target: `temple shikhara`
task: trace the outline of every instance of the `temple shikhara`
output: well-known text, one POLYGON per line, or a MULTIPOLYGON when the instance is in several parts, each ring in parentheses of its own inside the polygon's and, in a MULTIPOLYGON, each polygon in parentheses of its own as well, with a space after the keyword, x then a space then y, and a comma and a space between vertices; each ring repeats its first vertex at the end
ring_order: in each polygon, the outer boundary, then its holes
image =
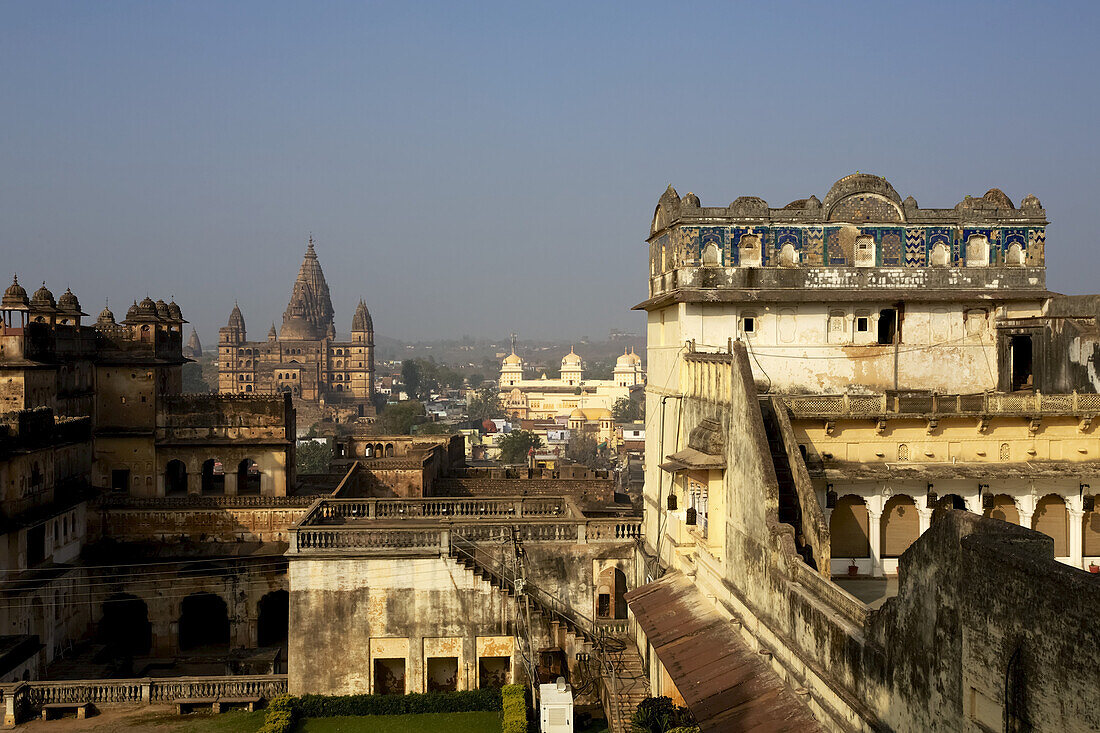
POLYGON ((235 304, 226 326, 219 329, 218 366, 218 391, 223 394, 290 393, 298 409, 308 417, 330 416, 342 421, 373 417, 374 335, 373 321, 364 301, 360 300, 352 318, 350 341, 338 341, 330 293, 311 237, 279 329, 272 324, 265 341, 248 341, 244 317, 239 306, 235 304))

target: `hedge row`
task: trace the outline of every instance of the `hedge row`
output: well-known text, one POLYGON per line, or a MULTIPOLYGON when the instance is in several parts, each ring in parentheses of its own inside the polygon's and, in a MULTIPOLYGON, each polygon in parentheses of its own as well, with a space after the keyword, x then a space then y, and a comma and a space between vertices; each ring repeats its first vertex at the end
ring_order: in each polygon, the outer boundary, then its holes
POLYGON ((479 689, 466 691, 415 693, 403 695, 356 695, 338 696, 306 695, 297 699, 297 711, 303 717, 312 718, 342 716, 385 715, 487 711, 502 710, 502 697, 500 689, 479 689))
POLYGON ((526 689, 523 685, 511 684, 503 687, 502 692, 503 717, 502 724, 502 733, 527 733, 528 727, 527 712, 526 689))

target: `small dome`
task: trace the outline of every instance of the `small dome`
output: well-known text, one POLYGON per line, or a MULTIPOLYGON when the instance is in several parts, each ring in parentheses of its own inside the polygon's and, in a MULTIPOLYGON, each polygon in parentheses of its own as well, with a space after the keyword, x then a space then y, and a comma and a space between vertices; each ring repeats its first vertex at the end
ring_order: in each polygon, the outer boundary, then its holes
POLYGON ((114 313, 109 308, 106 303, 104 308, 99 315, 96 323, 105 325, 110 324, 116 324, 114 313))
POLYGON ((171 320, 182 323, 184 322, 181 309, 174 300, 168 303, 168 308, 171 320))
POLYGON ((24 310, 28 307, 29 303, 27 294, 25 290, 18 282, 17 276, 13 276, 13 282, 6 290, 0 303, 0 307, 12 310, 24 310))
POLYGON ((78 300, 68 287, 58 300, 58 309, 67 313, 80 313, 80 305, 78 300))
POLYGON ((31 299, 31 308, 38 310, 56 310, 56 303, 53 295, 43 282, 42 286, 35 292, 31 299))
POLYGON ((156 312, 158 317, 163 320, 167 321, 171 320, 171 314, 167 303, 162 299, 158 299, 155 303, 156 312))
POLYGON ((631 347, 631 352, 630 354, 632 358, 634 364, 639 365, 642 363, 642 358, 636 354, 633 347, 631 347))
POLYGON ((146 318, 157 319, 157 305, 150 297, 146 296, 137 306, 138 315, 146 318))
POLYGON ((503 363, 506 366, 522 366, 523 362, 521 358, 513 352, 504 358, 503 363))
POLYGON ((1029 194, 1022 200, 1020 208, 1027 211, 1042 211, 1042 205, 1039 199, 1034 194, 1029 194))
POLYGON ((572 420, 585 420, 587 419, 584 411, 579 408, 575 408, 570 414, 569 419, 572 420))
POLYGON ((563 367, 570 366, 581 366, 582 362, 581 357, 575 353, 575 352, 572 346, 570 353, 563 357, 562 362, 561 361, 563 367))
POLYGON ((616 363, 616 368, 623 367, 632 368, 635 363, 633 356, 628 351, 624 349, 624 353, 617 358, 616 363))
POLYGON ((126 315, 126 321, 131 321, 139 315, 139 309, 136 299, 128 309, 126 315))

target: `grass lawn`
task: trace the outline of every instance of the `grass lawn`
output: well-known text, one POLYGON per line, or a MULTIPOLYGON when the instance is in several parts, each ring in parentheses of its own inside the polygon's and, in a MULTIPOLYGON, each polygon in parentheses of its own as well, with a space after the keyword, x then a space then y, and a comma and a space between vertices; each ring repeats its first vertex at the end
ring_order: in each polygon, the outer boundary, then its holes
POLYGON ((436 713, 413 715, 314 718, 301 721, 295 729, 296 733, 499 733, 501 729, 501 712, 436 713))

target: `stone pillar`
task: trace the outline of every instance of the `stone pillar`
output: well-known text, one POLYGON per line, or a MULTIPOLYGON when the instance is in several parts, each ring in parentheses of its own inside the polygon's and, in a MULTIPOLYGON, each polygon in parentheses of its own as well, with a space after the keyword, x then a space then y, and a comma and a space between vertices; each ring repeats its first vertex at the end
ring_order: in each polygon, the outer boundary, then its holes
POLYGON ((161 497, 165 496, 166 489, 165 482, 165 473, 162 471, 156 473, 156 496, 161 497))
MULTIPOLYGON (((1067 507, 1067 513, 1069 524, 1068 540, 1070 564, 1074 567, 1084 569, 1083 562, 1083 522, 1084 512, 1078 508, 1067 507)), ((1081 501, 1078 496, 1077 501, 1081 501)))
POLYGON ((6 729, 14 728, 18 722, 17 718, 19 710, 22 705, 28 686, 25 682, 19 682, 12 690, 10 695, 5 695, 4 698, 5 711, 3 727, 6 729))
POLYGON ((1032 530, 1032 524, 1033 510, 1025 510, 1022 506, 1019 510, 1021 526, 1032 530))
POLYGON ((238 491, 237 482, 238 477, 236 470, 230 471, 226 466, 224 476, 224 487, 225 495, 230 496, 237 495, 238 491))
POLYGON ((930 527, 933 509, 922 507, 918 505, 919 529, 920 535, 923 535, 930 527))
POLYGON ((187 493, 190 495, 200 495, 202 482, 201 465, 198 471, 189 470, 187 474, 187 493))
POLYGON ((869 539, 871 559, 871 574, 875 577, 882 577, 883 573, 882 557, 881 526, 882 511, 868 507, 868 519, 869 539))

